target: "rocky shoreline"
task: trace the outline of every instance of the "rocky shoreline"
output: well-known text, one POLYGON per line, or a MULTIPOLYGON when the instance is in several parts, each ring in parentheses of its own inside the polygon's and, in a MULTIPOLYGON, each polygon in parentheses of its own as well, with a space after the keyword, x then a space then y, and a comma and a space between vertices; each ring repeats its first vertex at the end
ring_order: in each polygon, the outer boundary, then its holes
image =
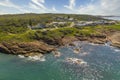
POLYGON ((58 44, 51 45, 46 43, 42 41, 25 42, 4 42, 0 43, 0 52, 1 52, 8 54, 19 55, 24 55, 25 57, 32 56, 39 54, 44 54, 54 51, 56 51, 58 46, 63 46, 67 44, 70 44, 75 41, 87 41, 91 43, 100 44, 104 44, 109 41, 113 44, 110 44, 115 47, 116 47, 120 48, 120 31, 116 31, 118 32, 114 32, 108 35, 92 35, 88 37, 80 36, 71 36, 63 37, 62 39, 58 40, 56 40, 56 43, 58 44))
POLYGON ((26 56, 27 57, 30 55, 42 54, 51 52, 51 51, 55 50, 55 47, 53 46, 51 46, 42 42, 34 41, 36 42, 24 42, 18 43, 14 42, 8 43, 9 42, 4 42, 0 44, 0 52, 6 53, 7 54, 22 55, 26 56))

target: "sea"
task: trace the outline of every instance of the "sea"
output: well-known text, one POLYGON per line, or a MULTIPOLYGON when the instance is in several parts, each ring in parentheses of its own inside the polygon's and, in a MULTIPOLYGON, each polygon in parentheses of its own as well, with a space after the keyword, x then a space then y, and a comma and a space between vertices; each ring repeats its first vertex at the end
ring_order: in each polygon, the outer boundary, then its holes
POLYGON ((61 56, 59 57, 55 57, 52 51, 51 53, 45 55, 44 60, 33 60, 31 59, 18 56, 5 54, 4 53, 0 53, 0 80, 120 80, 120 49, 115 47, 113 47, 108 44, 99 44, 101 45, 86 42, 82 42, 78 41, 79 42, 74 42, 75 46, 69 46, 67 45, 59 48, 58 50, 61 54, 61 56), (74 59, 78 59, 82 60, 85 64, 79 63, 79 64, 67 61, 68 58, 74 59), (78 52, 77 54, 73 51, 78 48, 80 48, 79 54, 78 52))
POLYGON ((120 16, 113 16, 109 17, 102 17, 106 19, 107 19, 120 21, 120 16))

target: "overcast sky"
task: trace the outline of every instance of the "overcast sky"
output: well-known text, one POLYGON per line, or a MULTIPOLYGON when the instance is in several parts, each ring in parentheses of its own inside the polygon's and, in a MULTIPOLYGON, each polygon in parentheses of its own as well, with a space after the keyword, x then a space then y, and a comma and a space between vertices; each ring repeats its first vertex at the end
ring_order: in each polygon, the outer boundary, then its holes
POLYGON ((8 14, 25 13, 62 13, 83 14, 101 15, 119 15, 120 17, 120 0, 0 0, 0 14, 8 14))

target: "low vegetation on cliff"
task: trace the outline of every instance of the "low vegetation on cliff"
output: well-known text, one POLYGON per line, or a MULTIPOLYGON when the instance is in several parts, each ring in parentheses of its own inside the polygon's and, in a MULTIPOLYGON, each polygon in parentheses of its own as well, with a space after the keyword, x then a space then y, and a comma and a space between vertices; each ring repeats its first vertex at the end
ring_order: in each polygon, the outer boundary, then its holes
MULTIPOLYGON (((32 49, 29 46, 28 47, 26 43, 31 44, 31 42, 34 42, 34 43, 37 42, 37 43, 40 42, 40 44, 39 45, 42 45, 45 44, 45 45, 52 45, 52 46, 55 46, 55 45, 63 45, 65 42, 73 41, 77 39, 74 39, 74 38, 77 38, 78 40, 87 40, 92 42, 102 43, 105 42, 107 37, 106 36, 111 35, 111 33, 116 32, 116 31, 120 31, 120 23, 119 22, 115 24, 111 24, 111 25, 94 25, 94 26, 84 26, 83 27, 81 26, 79 27, 79 26, 71 26, 72 25, 72 23, 70 24, 70 26, 67 25, 67 26, 64 26, 64 27, 55 27, 55 28, 48 27, 48 28, 42 28, 42 29, 32 29, 28 27, 28 24, 29 26, 34 25, 39 23, 47 24, 50 23, 51 21, 53 21, 53 20, 55 21, 58 20, 59 21, 68 19, 69 20, 70 17, 74 18, 74 20, 86 20, 86 21, 89 20, 89 19, 96 20, 100 19, 100 20, 104 20, 105 19, 99 18, 99 17, 89 16, 89 15, 63 15, 63 14, 56 14, 56 15, 54 15, 54 17, 53 17, 53 14, 41 14, 41 15, 38 15, 38 14, 24 14, 24 15, 21 14, 21 15, 3 15, 3 16, 0 16, 0 50, 6 49, 4 51, 6 51, 10 53, 14 53, 14 54, 17 54, 17 51, 19 51, 18 54, 20 53, 20 50, 22 50, 22 52, 26 53, 30 52, 29 49, 32 49), (19 45, 21 44, 26 44, 27 48, 23 49, 23 48, 21 48, 19 45), (10 48, 10 46, 9 45, 11 45, 12 47, 10 48), (43 44, 41 44, 41 41, 43 44)), ((40 48, 36 50, 36 52, 46 52, 46 51, 40 51, 41 47, 39 46, 40 48)), ((34 44, 35 46, 32 46, 32 47, 38 46, 37 44, 34 44)), ((53 50, 53 47, 52 48, 50 48, 50 51, 53 50)), ((69 21, 69 23, 73 21, 69 21)), ((32 51, 31 52, 34 52, 34 50, 32 51)), ((44 46, 47 47, 47 46, 44 46)))

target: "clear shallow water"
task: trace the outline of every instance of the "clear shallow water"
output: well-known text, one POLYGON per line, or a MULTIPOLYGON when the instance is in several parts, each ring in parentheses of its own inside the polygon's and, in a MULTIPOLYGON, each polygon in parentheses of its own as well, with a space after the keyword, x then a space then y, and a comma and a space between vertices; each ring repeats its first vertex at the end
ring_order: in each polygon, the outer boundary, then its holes
POLYGON ((77 43, 77 47, 83 46, 80 54, 77 54, 73 53, 73 49, 76 47, 63 47, 58 50, 62 53, 62 54, 60 58, 56 58, 51 54, 46 55, 46 62, 32 61, 26 59, 22 59, 17 56, 10 55, 0 54, 0 80, 120 80, 120 50, 116 48, 111 47, 106 45, 96 45, 85 43, 80 43, 80 41, 78 45, 77 43), (66 57, 82 59, 86 62, 87 62, 87 66, 74 64, 71 64, 65 61, 66 57))

